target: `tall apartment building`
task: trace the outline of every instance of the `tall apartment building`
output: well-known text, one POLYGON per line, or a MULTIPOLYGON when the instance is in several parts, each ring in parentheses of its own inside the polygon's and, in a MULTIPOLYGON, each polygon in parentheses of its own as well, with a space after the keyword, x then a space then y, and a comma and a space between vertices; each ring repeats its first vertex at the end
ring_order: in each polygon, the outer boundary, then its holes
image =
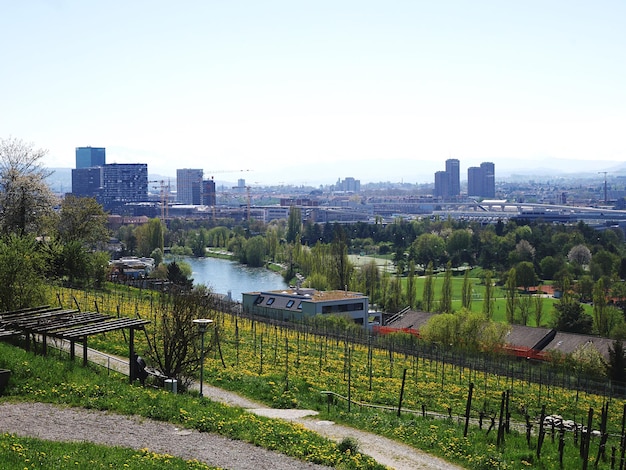
POLYGON ((337 182, 334 189, 338 191, 353 192, 355 193, 360 192, 360 181, 352 177, 347 177, 342 181, 340 178, 337 182))
POLYGON ((452 197, 456 197, 460 195, 460 163, 458 159, 449 159, 445 161, 446 170, 449 180, 448 192, 448 196, 452 197))
POLYGON ((484 162, 478 167, 472 167, 468 168, 468 196, 471 196, 487 198, 495 198, 495 168, 493 163, 489 162, 484 162))
POLYGON ((446 171, 439 171, 435 173, 435 185, 434 196, 443 199, 452 199, 458 197, 460 194, 460 163, 458 159, 448 159, 445 163, 446 171))
POLYGON ((91 197, 98 198, 102 187, 103 175, 103 166, 96 166, 94 167, 72 169, 72 195, 79 197, 91 197))
POLYGON ((105 210, 114 210, 128 203, 143 202, 148 200, 148 175, 147 164, 135 163, 133 164, 110 164, 102 166, 102 188, 98 199, 103 206, 105 210))
POLYGON ((76 163, 75 168, 79 169, 81 168, 85 168, 103 166, 106 164, 106 152, 105 148, 87 147, 78 147, 75 149, 76 163))
POLYGON ((444 199, 448 197, 449 188, 448 190, 449 182, 448 174, 444 171, 437 171, 435 174, 435 180, 434 191, 433 196, 436 198, 440 198, 444 199))
POLYGON ((201 202, 202 205, 211 206, 216 206, 216 188, 215 181, 211 179, 202 181, 201 202))
POLYGON ((203 169, 177 169, 177 202, 187 205, 201 205, 201 197, 203 174, 203 169))

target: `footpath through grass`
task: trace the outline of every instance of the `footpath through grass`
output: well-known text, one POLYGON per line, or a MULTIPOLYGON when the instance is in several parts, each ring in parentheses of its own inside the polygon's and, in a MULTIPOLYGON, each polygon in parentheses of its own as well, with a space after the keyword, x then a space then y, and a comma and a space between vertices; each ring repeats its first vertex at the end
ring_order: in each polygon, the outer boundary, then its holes
MULTIPOLYGON (((251 443, 264 448, 277 451, 301 460, 343 469, 370 469, 377 470, 385 468, 372 459, 358 453, 342 452, 337 444, 296 424, 257 416, 235 407, 230 407, 192 395, 175 395, 165 391, 128 385, 128 378, 116 374, 108 375, 106 370, 95 366, 85 368, 66 359, 36 356, 19 348, 0 342, 0 368, 11 369, 11 378, 2 400, 17 400, 53 403, 141 416, 152 419, 169 422, 204 432, 210 432, 251 443)), ((21 445, 19 440, 4 436, 3 440, 14 441, 16 446, 21 445)), ((123 460, 118 468, 123 467, 123 460)))

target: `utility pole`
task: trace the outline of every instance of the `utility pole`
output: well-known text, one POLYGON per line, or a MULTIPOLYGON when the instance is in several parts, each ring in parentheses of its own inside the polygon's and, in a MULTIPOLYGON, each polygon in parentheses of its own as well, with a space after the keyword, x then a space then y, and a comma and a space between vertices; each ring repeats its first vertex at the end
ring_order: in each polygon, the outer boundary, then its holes
POLYGON ((606 206, 608 202, 607 195, 607 171, 600 171, 602 172, 598 172, 598 174, 604 174, 604 203, 606 206))

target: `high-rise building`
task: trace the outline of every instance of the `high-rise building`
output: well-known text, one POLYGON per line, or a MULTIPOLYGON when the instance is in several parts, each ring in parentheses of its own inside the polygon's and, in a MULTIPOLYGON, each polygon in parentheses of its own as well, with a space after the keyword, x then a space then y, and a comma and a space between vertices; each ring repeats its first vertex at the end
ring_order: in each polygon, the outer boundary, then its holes
POLYGON ((342 181, 340 178, 337 182, 335 186, 335 190, 340 191, 358 193, 356 192, 360 192, 360 181, 352 177, 347 177, 342 181))
POLYGON ((480 166, 483 173, 484 183, 484 192, 483 197, 488 198, 495 198, 495 167, 494 163, 490 162, 482 162, 480 166))
POLYGON ((445 161, 446 171, 449 179, 448 188, 448 197, 456 197, 460 195, 460 163, 458 159, 449 159, 445 161))
POLYGON ((91 167, 104 166, 106 163, 106 153, 105 148, 85 147, 78 147, 75 149, 76 161, 76 168, 87 168, 91 167))
POLYGON ((452 199, 457 198, 460 194, 460 163, 458 159, 448 159, 445 163, 446 168, 445 171, 439 171, 435 173, 435 185, 434 196, 443 199, 452 199))
POLYGON ((201 205, 201 189, 203 177, 203 169, 177 169, 177 202, 188 205, 201 205))
POLYGON ((80 168, 72 169, 72 195, 79 197, 98 197, 102 188, 103 174, 103 166, 95 166, 97 167, 80 168))
POLYGON ((136 164, 110 164, 102 166, 102 189, 99 196, 99 201, 106 210, 114 210, 122 206, 127 203, 143 202, 148 200, 148 175, 147 164, 136 164))
POLYGON ((483 180, 482 175, 482 171, 480 167, 468 167, 468 196, 472 197, 473 196, 481 197, 483 180))
POLYGON ((449 180, 447 172, 443 171, 437 171, 435 174, 435 183, 433 196, 436 198, 447 198, 449 190, 449 180))
POLYGON ((202 205, 211 206, 216 206, 216 188, 215 181, 211 179, 202 181, 202 188, 201 201, 202 205))
POLYGON ((495 198, 495 179, 494 164, 490 162, 484 162, 478 167, 472 167, 468 168, 468 196, 472 196, 486 198, 495 198))

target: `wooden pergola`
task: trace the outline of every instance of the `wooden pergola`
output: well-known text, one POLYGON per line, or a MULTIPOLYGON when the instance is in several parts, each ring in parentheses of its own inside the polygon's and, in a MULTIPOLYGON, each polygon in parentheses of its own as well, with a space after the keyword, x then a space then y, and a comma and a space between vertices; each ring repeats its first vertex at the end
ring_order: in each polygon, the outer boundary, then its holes
POLYGON ((70 345, 70 358, 74 360, 76 342, 83 344, 83 365, 87 365, 88 355, 88 336, 129 328, 129 379, 132 384, 136 376, 137 367, 135 358, 134 339, 135 330, 144 330, 149 321, 137 318, 114 317, 96 312, 85 312, 75 309, 52 308, 48 306, 42 306, 0 313, 0 338, 7 337, 25 335, 28 350, 30 346, 30 337, 42 337, 42 353, 47 355, 47 343, 48 337, 69 341, 70 345))

